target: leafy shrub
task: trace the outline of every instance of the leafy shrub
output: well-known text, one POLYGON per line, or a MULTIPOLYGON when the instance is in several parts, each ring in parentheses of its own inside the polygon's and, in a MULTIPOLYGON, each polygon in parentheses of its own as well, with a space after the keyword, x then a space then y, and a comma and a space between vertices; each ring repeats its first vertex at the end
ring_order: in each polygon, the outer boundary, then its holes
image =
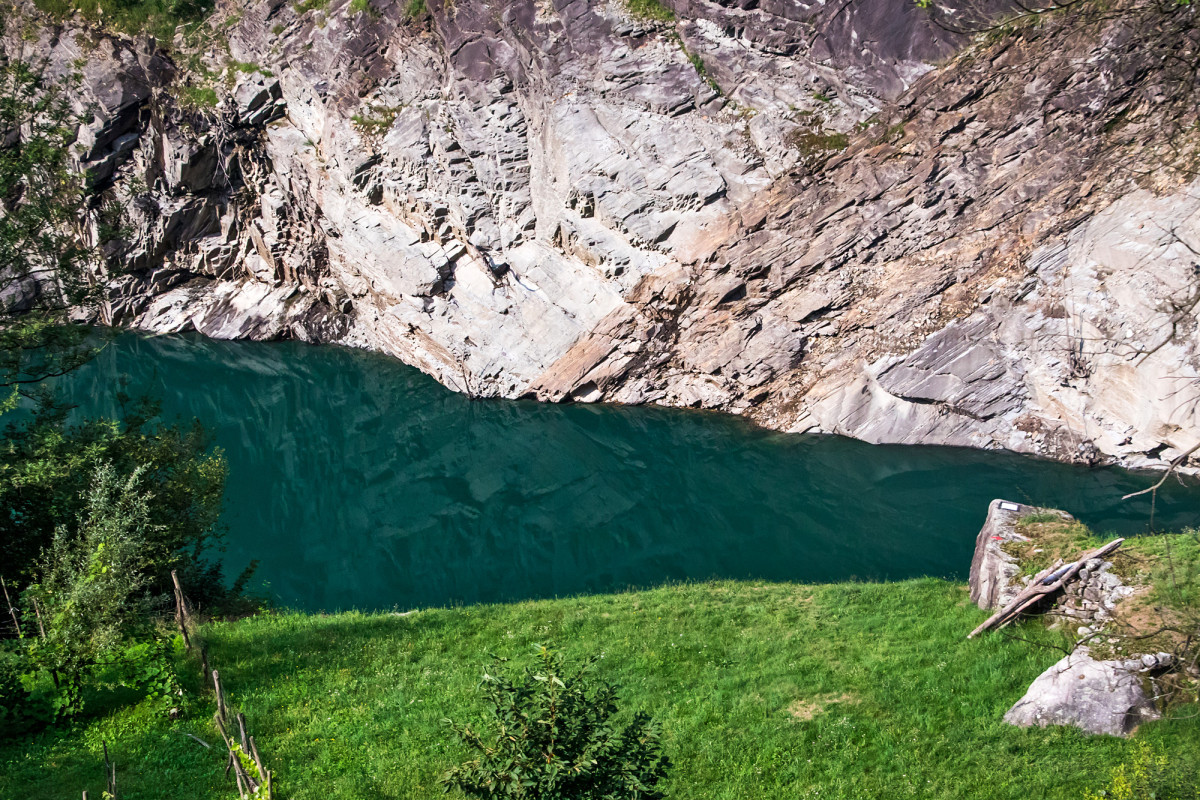
POLYGON ((30 690, 36 682, 36 676, 32 675, 26 655, 20 648, 21 642, 0 644, 0 737, 20 735, 51 722, 55 715, 55 707, 40 694, 30 690))
POLYGON ((145 592, 150 583, 144 566, 156 558, 155 525, 151 522, 150 497, 139 487, 144 468, 122 478, 108 463, 97 467, 75 532, 61 525, 40 560, 40 580, 22 594, 27 607, 26 620, 37 619, 38 635, 26 635, 26 684, 36 681, 37 673, 49 674, 57 695, 53 703, 56 715, 69 715, 82 710, 82 691, 87 684, 135 689, 148 695, 168 694, 175 685, 169 637, 162 636, 154 625, 153 599, 145 592))
POLYGON ((0 559, 8 582, 27 585, 36 579, 39 554, 51 545, 60 528, 75 532, 85 515, 91 480, 100 464, 109 464, 117 474, 127 476, 140 469, 139 485, 145 494, 150 525, 146 533, 148 550, 138 563, 151 594, 164 595, 171 591, 170 570, 177 569, 191 599, 211 609, 219 611, 222 603, 235 600, 223 586, 220 560, 211 557, 224 535, 219 523, 227 465, 220 450, 209 452, 210 437, 198 423, 190 426, 162 424, 156 420, 158 407, 148 400, 126 401, 123 420, 88 419, 72 425, 65 408, 47 399, 29 416, 8 426, 0 437, 0 559))
POLYGON ((532 800, 646 800, 663 797, 656 787, 668 768, 668 759, 662 754, 658 727, 645 713, 638 713, 625 725, 618 724, 617 688, 591 673, 595 658, 569 670, 560 655, 541 645, 533 668, 526 666, 517 680, 485 673, 481 686, 491 710, 495 729, 487 734, 447 720, 458 738, 475 752, 475 757, 449 770, 442 779, 447 788, 456 787, 471 796, 481 798, 505 797, 532 800))

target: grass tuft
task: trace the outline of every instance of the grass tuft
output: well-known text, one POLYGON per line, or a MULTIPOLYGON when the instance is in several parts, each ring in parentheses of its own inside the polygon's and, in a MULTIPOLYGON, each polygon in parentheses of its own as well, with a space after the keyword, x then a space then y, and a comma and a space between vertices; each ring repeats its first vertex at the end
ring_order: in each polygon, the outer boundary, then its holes
POLYGON ((663 22, 673 22, 676 18, 675 12, 658 0, 624 0, 625 7, 631 16, 641 20, 663 22))

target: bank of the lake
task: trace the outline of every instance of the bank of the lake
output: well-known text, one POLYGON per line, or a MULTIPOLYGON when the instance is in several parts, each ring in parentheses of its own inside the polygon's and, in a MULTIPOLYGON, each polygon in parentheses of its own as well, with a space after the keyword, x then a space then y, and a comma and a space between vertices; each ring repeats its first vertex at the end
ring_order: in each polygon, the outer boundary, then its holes
MULTIPOLYGON (((555 642, 573 658, 600 653, 599 671, 622 686, 627 708, 647 710, 663 723, 668 753, 674 762, 668 795, 675 800, 790 798, 1077 798, 1106 784, 1111 767, 1132 757, 1134 742, 1061 728, 1022 730, 1001 723, 1002 714, 1061 653, 997 634, 968 642, 963 635, 987 615, 968 602, 965 585, 924 578, 897 583, 809 585, 731 581, 680 585, 638 592, 417 611, 411 614, 268 615, 205 627, 213 663, 221 666, 234 703, 246 713, 265 759, 276 771, 281 796, 297 800, 439 797, 438 775, 461 755, 441 720, 478 718, 483 710, 475 688, 490 654, 520 657, 535 643, 555 642)), ((0 746, 0 797, 45 800, 101 794, 101 744, 106 741, 118 767, 123 800, 202 800, 230 797, 218 749, 206 750, 183 733, 213 741, 210 703, 201 699, 174 724, 144 705, 81 721, 64 730, 0 746)), ((1193 713, 1144 726, 1136 736, 1182 766, 1200 760, 1200 721, 1193 713)), ((1020 636, 1050 643, 1053 636, 1034 621, 1020 636)))

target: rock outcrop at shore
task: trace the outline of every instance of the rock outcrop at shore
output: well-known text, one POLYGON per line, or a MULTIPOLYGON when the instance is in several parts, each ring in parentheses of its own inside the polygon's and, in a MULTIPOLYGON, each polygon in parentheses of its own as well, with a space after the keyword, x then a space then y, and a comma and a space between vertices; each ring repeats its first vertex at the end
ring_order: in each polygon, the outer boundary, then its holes
MULTIPOLYGON (((425 15, 396 0, 271 3, 221 3, 203 61, 238 76, 212 110, 194 102, 203 79, 146 41, 123 40, 71 26, 45 28, 42 45, 62 72, 86 55, 86 82, 97 120, 83 136, 95 189, 128 209, 129 240, 110 244, 112 260, 126 266, 105 319, 151 331, 198 330, 212 336, 335 342, 390 353, 454 388, 482 395, 721 408, 780 430, 838 433, 871 441, 1004 448, 1075 461, 1162 465, 1200 440, 1200 341, 1195 316, 1200 290, 1200 185, 1174 166, 1191 158, 1193 91, 1148 53, 1143 20, 1067 15, 979 40, 948 33, 908 0, 819 5, 671 0, 672 23, 635 18, 621 2, 430 0, 425 15)), ((1164 25, 1158 48, 1194 48, 1191 36, 1164 25)))
MULTIPOLYGON (((1090 559, 1071 582, 1050 594, 1029 612, 1043 614, 1053 626, 1064 626, 1078 638, 1068 654, 1042 673, 1004 716, 1005 722, 1024 727, 1058 725, 1074 726, 1090 734, 1130 735, 1141 723, 1162 718, 1156 701, 1155 680, 1176 665, 1173 654, 1165 652, 1140 652, 1149 639, 1130 635, 1128 626, 1109 632, 1118 604, 1138 593, 1139 587, 1129 586, 1114 572, 1112 562, 1099 558, 1090 559), (1092 657, 1095 644, 1111 652, 1107 658, 1092 657)), ((1061 528, 1078 525, 1069 513, 997 499, 989 503, 988 516, 977 537, 969 578, 970 599, 983 610, 998 610, 1012 603, 1036 576, 1023 569, 1022 557, 1048 557, 1044 548, 1052 545, 1047 539, 1024 535, 1045 524, 1061 528)), ((1042 575, 1064 563, 1061 558, 1052 562, 1042 575)))

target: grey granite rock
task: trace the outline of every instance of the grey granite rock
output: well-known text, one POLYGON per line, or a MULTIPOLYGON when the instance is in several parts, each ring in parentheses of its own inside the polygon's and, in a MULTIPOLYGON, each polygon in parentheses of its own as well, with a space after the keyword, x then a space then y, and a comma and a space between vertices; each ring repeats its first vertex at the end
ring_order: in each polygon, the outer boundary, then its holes
POLYGON ((1098 661, 1093 659, 1086 647, 1080 647, 1039 676, 1026 693, 1005 715, 1005 722, 1024 727, 1058 725, 1071 725, 1091 734, 1129 735, 1143 722, 1162 717, 1146 689, 1153 675, 1171 665, 1171 655, 1165 653, 1118 661, 1098 661))

